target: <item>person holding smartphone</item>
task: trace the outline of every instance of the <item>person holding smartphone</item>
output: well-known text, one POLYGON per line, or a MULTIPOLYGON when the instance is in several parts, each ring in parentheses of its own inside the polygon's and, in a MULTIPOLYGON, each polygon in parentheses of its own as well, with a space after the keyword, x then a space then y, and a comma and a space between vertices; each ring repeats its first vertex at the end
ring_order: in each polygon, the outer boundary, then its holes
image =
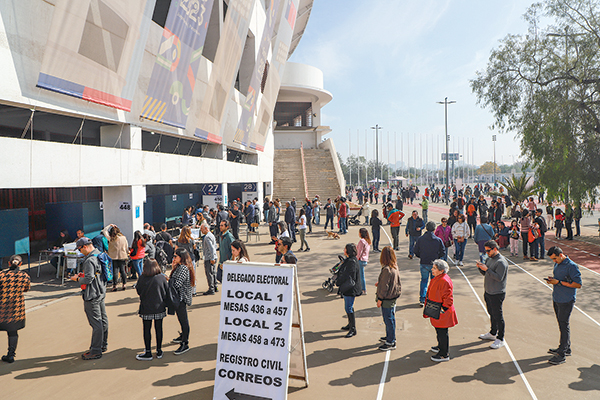
POLYGON ((485 292, 484 297, 486 305, 491 321, 491 326, 490 331, 479 336, 481 340, 491 340, 495 341, 489 346, 493 349, 502 348, 505 344, 504 338, 505 326, 502 307, 506 292, 506 284, 508 272, 508 263, 505 257, 499 253, 498 244, 493 240, 489 240, 483 245, 488 256, 485 263, 477 262, 477 266, 481 274, 484 275, 484 284, 485 292))
POLYGON ((582 287, 582 283, 581 274, 577 264, 564 254, 561 248, 557 246, 553 246, 548 250, 547 254, 554 263, 553 275, 546 278, 547 283, 553 285, 553 306, 559 327, 560 335, 560 343, 558 348, 547 350, 554 356, 547 361, 553 365, 563 364, 566 360, 566 356, 571 356, 570 329, 569 322, 576 298, 576 290, 582 287))

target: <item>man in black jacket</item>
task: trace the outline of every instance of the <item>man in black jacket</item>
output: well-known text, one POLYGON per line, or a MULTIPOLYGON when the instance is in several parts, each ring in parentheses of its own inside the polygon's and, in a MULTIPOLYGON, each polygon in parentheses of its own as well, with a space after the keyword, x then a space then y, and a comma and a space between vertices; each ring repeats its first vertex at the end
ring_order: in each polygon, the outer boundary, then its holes
POLYGON ((409 245, 409 253, 408 257, 412 260, 414 253, 414 247, 417 240, 421 235, 424 227, 424 223, 422 219, 418 215, 418 211, 413 211, 411 218, 408 219, 407 224, 405 230, 406 236, 410 238, 409 245))
POLYGON ((293 242, 296 242, 295 227, 295 222, 296 218, 295 217, 296 211, 289 201, 287 201, 286 204, 286 210, 284 219, 287 224, 288 231, 291 238, 293 242))
POLYGON ((420 258, 420 269, 421 277, 419 299, 420 306, 423 306, 425 301, 428 282, 429 278, 433 278, 431 271, 434 260, 443 258, 445 254, 445 247, 442 240, 433 233, 436 227, 435 222, 429 221, 426 225, 426 233, 422 236, 418 237, 414 247, 414 252, 416 256, 420 258))

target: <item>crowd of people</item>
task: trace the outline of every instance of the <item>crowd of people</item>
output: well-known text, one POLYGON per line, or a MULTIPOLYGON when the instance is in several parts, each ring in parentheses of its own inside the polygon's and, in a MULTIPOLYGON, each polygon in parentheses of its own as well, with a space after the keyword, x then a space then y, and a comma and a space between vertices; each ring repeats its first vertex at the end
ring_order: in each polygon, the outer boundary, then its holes
MULTIPOLYGON (((448 275, 450 260, 456 267, 462 267, 466 245, 471 238, 477 244, 479 256, 476 267, 484 277, 484 299, 490 319, 490 330, 478 336, 482 340, 490 340, 492 350, 505 346, 505 326, 503 307, 506 291, 509 263, 500 250, 510 248, 510 256, 518 256, 519 241, 522 241, 523 259, 536 261, 547 256, 554 262, 553 274, 545 280, 553 287, 553 305, 560 332, 559 347, 547 350, 553 356, 547 361, 554 365, 563 363, 571 353, 569 321, 576 297, 576 292, 582 285, 581 274, 577 265, 557 245, 545 250, 545 235, 549 228, 556 228, 556 237, 560 238, 560 229, 569 224, 567 239, 572 239, 571 223, 576 220, 576 235, 580 234, 581 207, 566 205, 566 213, 549 202, 546 206, 546 219, 532 196, 524 202, 513 203, 507 194, 492 198, 489 206, 481 188, 476 185, 475 190, 456 191, 449 208, 447 217, 443 217, 439 225, 420 216, 417 209, 412 212, 405 225, 405 233, 409 240, 407 255, 409 259, 418 257, 421 276, 418 302, 436 330, 437 344, 431 348, 433 361, 440 362, 450 360, 448 329, 459 323, 454 305, 452 281, 448 275), (448 255, 453 248, 453 256, 448 255)), ((391 245, 383 248, 379 259, 381 268, 377 284, 377 306, 381 308, 386 331, 379 349, 386 351, 396 349, 395 326, 395 304, 402 291, 396 256, 399 249, 399 233, 403 217, 403 197, 396 202, 389 201, 383 203, 383 215, 390 227, 391 245)), ((349 323, 341 329, 349 331, 345 337, 354 337, 357 333, 354 312, 355 297, 366 294, 367 287, 364 270, 369 259, 364 257, 373 246, 373 252, 379 252, 379 241, 382 222, 379 218, 379 211, 374 209, 370 216, 372 243, 366 228, 360 228, 358 244, 350 243, 344 247, 345 259, 341 265, 336 281, 349 323)), ((368 205, 370 192, 361 193, 359 188, 358 201, 368 205)), ((435 193, 436 189, 432 187, 426 194, 435 193)))

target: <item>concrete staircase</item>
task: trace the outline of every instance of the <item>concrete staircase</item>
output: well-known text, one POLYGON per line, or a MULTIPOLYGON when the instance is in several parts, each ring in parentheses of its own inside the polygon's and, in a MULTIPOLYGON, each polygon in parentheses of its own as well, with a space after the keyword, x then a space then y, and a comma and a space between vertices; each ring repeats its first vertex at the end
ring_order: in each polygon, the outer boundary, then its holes
MULTIPOLYGON (((273 198, 279 198, 282 202, 282 207, 285 207, 285 201, 289 201, 295 196, 298 204, 304 204, 305 193, 301 159, 301 153, 299 149, 276 149, 274 160, 274 179, 273 198)), ((320 197, 321 203, 325 204, 328 197, 333 199, 341 193, 334 166, 329 150, 313 149, 306 149, 304 150, 309 198, 312 200, 317 193, 320 197)))

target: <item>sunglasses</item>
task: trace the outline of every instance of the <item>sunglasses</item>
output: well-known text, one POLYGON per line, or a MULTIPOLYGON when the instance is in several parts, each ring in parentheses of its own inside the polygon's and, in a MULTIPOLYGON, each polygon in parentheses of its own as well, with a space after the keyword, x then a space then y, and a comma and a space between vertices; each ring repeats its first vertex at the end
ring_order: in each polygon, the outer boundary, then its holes
POLYGON ((485 249, 485 252, 488 253, 492 251, 494 249, 485 249))

